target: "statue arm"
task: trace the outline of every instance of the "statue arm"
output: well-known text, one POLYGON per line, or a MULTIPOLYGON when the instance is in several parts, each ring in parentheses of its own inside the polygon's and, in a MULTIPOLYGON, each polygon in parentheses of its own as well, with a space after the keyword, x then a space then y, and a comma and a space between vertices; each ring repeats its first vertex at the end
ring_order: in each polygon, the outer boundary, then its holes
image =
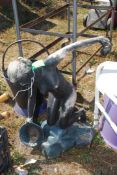
POLYGON ((78 41, 68 45, 69 46, 66 46, 53 53, 47 57, 44 61, 44 64, 47 66, 51 66, 49 65, 58 66, 56 65, 60 63, 59 62, 69 53, 67 52, 70 52, 78 48, 84 48, 96 43, 100 43, 102 46, 101 54, 105 55, 109 53, 111 50, 111 44, 109 39, 105 37, 101 36, 100 37, 96 37, 84 40, 78 41))

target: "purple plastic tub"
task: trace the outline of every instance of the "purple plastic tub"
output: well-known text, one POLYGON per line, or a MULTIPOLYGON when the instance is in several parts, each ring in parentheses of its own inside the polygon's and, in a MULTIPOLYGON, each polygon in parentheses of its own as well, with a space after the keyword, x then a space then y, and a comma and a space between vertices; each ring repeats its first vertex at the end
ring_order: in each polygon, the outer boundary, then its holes
MULTIPOLYGON (((102 125, 101 129, 100 133, 101 131, 101 135, 106 143, 110 147, 115 150, 117 150, 117 135, 113 130, 109 123, 108 122, 105 118, 105 116, 102 121, 102 125)), ((104 101, 104 105, 105 109, 109 116, 111 116, 111 120, 116 124, 117 124, 117 105, 116 105, 107 97, 105 97, 104 101)))
MULTIPOLYGON (((35 109, 34 114, 35 115, 40 115, 46 111, 47 109, 47 103, 45 100, 39 107, 35 109)), ((28 116, 28 114, 27 109, 24 109, 22 108, 16 103, 14 107, 15 112, 19 115, 26 117, 28 116)))

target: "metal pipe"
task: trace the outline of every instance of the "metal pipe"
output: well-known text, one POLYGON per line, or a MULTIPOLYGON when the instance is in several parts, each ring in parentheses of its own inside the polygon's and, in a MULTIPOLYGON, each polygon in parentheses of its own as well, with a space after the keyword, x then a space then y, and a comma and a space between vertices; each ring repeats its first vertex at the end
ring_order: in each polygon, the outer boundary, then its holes
POLYGON ((70 32, 70 21, 71 23, 70 16, 70 0, 67 0, 68 6, 67 11, 68 23, 68 32, 70 32))
POLYGON ((50 17, 52 17, 66 9, 68 6, 68 4, 67 4, 63 6, 48 13, 44 15, 33 20, 26 23, 19 27, 24 28, 28 28, 26 27, 31 28, 36 25, 40 23, 41 22, 42 22, 46 19, 50 17))
MULTIPOLYGON (((21 38, 19 26, 19 22, 18 13, 16 0, 12 0, 12 2, 14 17, 16 26, 16 30, 17 40, 21 40, 21 38)), ((23 57, 22 45, 20 42, 18 45, 19 51, 19 55, 23 57)))
MULTIPOLYGON (((73 20, 74 18, 73 23, 73 42, 76 42, 77 36, 77 0, 74 0, 73 5, 73 20)), ((73 58, 72 67, 72 81, 75 86, 76 84, 76 59, 77 56, 76 53, 75 49, 72 53, 72 60, 73 58)))
POLYGON ((21 28, 21 32, 22 31, 34 34, 38 34, 45 35, 54 36, 66 38, 72 38, 72 34, 63 34, 59 32, 51 32, 40 30, 33 29, 25 28, 21 28))
POLYGON ((90 60, 102 49, 102 46, 96 51, 95 52, 92 56, 91 54, 90 58, 77 70, 76 74, 80 72, 86 65, 88 63, 89 63, 90 60))
MULTIPOLYGON (((65 39, 61 37, 57 39, 53 41, 53 42, 46 46, 46 49, 50 49, 52 47, 56 45, 54 44, 56 44, 62 40, 65 39)), ((44 48, 39 51, 35 53, 35 54, 28 58, 28 59, 37 58, 35 57, 39 56, 45 52, 45 49, 44 48)))
POLYGON ((113 4, 112 7, 111 22, 110 23, 110 39, 112 43, 112 36, 114 24, 115 14, 115 4, 113 4))

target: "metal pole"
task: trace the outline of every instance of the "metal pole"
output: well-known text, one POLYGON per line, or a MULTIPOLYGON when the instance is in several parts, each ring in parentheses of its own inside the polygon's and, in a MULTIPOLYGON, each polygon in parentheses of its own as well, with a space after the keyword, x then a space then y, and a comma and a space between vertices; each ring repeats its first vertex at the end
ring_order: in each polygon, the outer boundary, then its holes
POLYGON ((112 43, 112 37, 114 24, 115 14, 115 3, 113 1, 112 6, 112 12, 111 17, 110 30, 110 39, 112 43))
MULTIPOLYGON (((77 0, 74 0, 73 5, 73 42, 76 42, 77 38, 77 0)), ((76 52, 75 49, 72 53, 72 60, 73 58, 72 67, 72 81, 75 86, 76 84, 76 52)))
POLYGON ((70 21, 71 23, 70 18, 70 0, 67 0, 67 2, 69 5, 67 9, 67 13, 68 21, 68 32, 70 32, 70 21))
MULTIPOLYGON (((16 27, 17 40, 21 40, 21 38, 19 26, 19 22, 18 13, 16 0, 12 0, 12 3, 14 16, 16 27)), ((23 58, 23 54, 22 47, 21 43, 18 44, 19 50, 19 56, 22 56, 23 58)))

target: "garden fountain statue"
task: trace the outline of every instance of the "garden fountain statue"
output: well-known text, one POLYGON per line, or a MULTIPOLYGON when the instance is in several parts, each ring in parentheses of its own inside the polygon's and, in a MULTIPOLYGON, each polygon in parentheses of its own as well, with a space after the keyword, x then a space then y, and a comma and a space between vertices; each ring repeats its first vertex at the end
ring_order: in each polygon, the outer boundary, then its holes
POLYGON ((110 51, 111 47, 110 40, 104 37, 96 37, 94 38, 76 42, 64 47, 50 55, 44 60, 39 60, 33 63, 31 61, 24 58, 20 58, 10 63, 7 70, 7 74, 10 81, 10 82, 14 83, 19 82, 22 84, 26 84, 28 89, 29 94, 28 99, 28 122, 32 122, 34 110, 35 106, 36 92, 37 87, 40 90, 41 94, 45 95, 48 94, 48 104, 47 108, 48 112, 48 117, 47 121, 48 125, 55 125, 56 121, 60 128, 66 128, 74 123, 77 119, 77 117, 73 114, 73 110, 75 105, 76 99, 76 92, 74 86, 66 80, 62 74, 57 68, 57 66, 67 53, 74 50, 74 49, 86 47, 93 44, 97 43, 101 43, 102 44, 102 48, 101 52, 102 54, 106 54, 110 51))
MULTIPOLYGON (((28 92, 27 103, 27 109, 28 113, 27 124, 29 125, 24 125, 20 130, 20 135, 24 143, 24 139, 26 145, 33 146, 37 146, 39 142, 42 146, 42 150, 44 154, 45 152, 50 157, 56 157, 62 152, 75 145, 84 144, 90 143, 93 136, 92 132, 91 127, 87 127, 86 125, 82 126, 77 125, 77 121, 81 118, 81 121, 85 121, 84 112, 82 109, 76 112, 74 110, 77 95, 74 87, 71 83, 66 80, 62 74, 58 69, 57 66, 60 62, 65 57, 68 52, 72 52, 74 49, 87 47, 96 43, 100 43, 102 46, 101 50, 101 54, 105 55, 109 53, 111 49, 111 44, 109 39, 102 36, 98 37, 75 42, 64 47, 50 55, 44 60, 40 60, 33 62, 25 58, 20 57, 16 60, 10 63, 7 70, 7 75, 9 82, 13 84, 18 83, 25 86, 28 92), (43 124, 42 130, 48 131, 46 139, 46 142, 42 143, 43 141, 43 134, 41 134, 41 142, 38 138, 37 140, 35 136, 39 137, 38 131, 38 127, 33 123, 34 111, 35 110, 37 93, 38 90, 43 96, 48 95, 47 110, 47 121, 46 128, 43 124), (29 132, 24 132, 28 126, 28 131, 32 128, 34 135, 34 142, 30 144, 30 136, 29 132)), ((17 98, 18 98, 19 93, 18 91, 17 98)))

